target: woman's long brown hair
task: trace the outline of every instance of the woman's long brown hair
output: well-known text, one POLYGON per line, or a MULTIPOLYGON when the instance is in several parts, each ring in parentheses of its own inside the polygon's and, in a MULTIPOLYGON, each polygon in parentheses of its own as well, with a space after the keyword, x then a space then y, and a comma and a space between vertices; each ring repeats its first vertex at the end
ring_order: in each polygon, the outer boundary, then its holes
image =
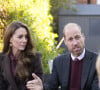
POLYGON ((29 75, 29 70, 28 69, 31 63, 29 57, 29 55, 35 55, 34 48, 35 50, 35 47, 32 39, 28 28, 26 25, 18 21, 15 21, 13 22, 9 25, 8 26, 6 32, 5 30, 4 41, 3 53, 5 54, 9 54, 11 51, 10 43, 10 39, 16 30, 21 27, 25 28, 27 32, 28 40, 27 45, 24 51, 23 50, 18 58, 18 62, 16 68, 16 73, 20 78, 21 79, 27 79, 29 75))

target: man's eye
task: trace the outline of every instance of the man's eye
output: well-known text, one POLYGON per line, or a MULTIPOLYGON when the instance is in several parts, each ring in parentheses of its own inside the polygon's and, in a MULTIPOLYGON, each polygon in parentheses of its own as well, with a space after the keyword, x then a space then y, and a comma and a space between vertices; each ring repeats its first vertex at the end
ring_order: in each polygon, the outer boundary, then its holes
POLYGON ((80 37, 81 36, 76 36, 75 38, 77 41, 80 37))
POLYGON ((74 38, 69 38, 68 41, 72 41, 73 39, 74 38))

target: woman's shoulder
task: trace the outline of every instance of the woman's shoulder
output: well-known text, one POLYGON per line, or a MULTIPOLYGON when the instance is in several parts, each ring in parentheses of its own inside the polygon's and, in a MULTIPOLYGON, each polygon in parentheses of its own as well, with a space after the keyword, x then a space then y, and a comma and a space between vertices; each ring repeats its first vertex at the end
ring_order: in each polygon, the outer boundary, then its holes
POLYGON ((1 53, 0 51, 0 56, 3 55, 2 51, 1 53))
POLYGON ((39 52, 35 52, 35 54, 30 57, 30 58, 32 65, 35 65, 36 63, 36 65, 41 63, 42 61, 42 54, 39 52))
POLYGON ((1 51, 0 53, 0 63, 4 60, 5 54, 4 55, 1 51))
POLYGON ((39 52, 35 52, 35 56, 38 57, 42 57, 42 54, 39 52))
POLYGON ((0 54, 0 58, 4 56, 4 55, 1 51, 0 54))
POLYGON ((35 60, 42 58, 42 54, 39 52, 35 52, 34 54, 29 57, 32 59, 37 59, 35 60))

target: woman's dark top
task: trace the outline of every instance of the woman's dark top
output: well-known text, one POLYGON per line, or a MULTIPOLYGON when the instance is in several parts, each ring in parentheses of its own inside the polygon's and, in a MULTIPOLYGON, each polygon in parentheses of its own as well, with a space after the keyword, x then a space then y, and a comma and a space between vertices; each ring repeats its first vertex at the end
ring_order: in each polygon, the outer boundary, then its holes
POLYGON ((30 55, 29 57, 31 61, 31 65, 29 67, 29 74, 30 74, 27 80, 19 79, 19 78, 16 74, 14 77, 14 72, 12 71, 13 69, 12 70, 12 65, 10 57, 7 55, 0 53, 0 90, 27 90, 26 86, 26 82, 30 80, 33 80, 32 73, 34 73, 43 80, 43 73, 42 62, 41 58, 42 59, 41 57, 43 56, 39 53, 35 53, 35 55, 30 55))

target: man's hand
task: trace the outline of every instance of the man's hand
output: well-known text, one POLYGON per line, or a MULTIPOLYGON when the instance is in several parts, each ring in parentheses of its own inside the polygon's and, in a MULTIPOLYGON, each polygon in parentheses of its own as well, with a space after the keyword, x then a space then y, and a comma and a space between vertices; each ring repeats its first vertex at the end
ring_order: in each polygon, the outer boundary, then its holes
POLYGON ((36 74, 32 73, 32 75, 34 79, 29 81, 28 81, 26 85, 27 89, 32 90, 43 90, 43 86, 42 81, 36 74))

